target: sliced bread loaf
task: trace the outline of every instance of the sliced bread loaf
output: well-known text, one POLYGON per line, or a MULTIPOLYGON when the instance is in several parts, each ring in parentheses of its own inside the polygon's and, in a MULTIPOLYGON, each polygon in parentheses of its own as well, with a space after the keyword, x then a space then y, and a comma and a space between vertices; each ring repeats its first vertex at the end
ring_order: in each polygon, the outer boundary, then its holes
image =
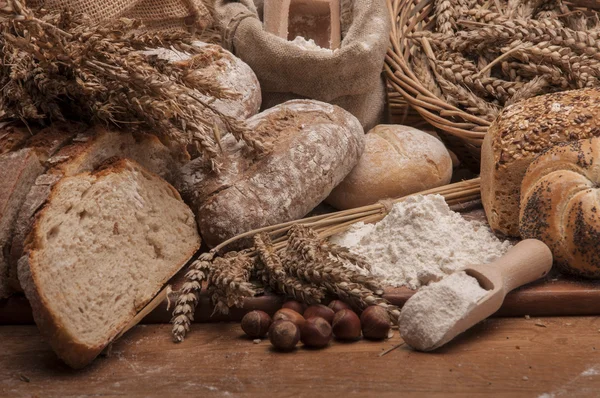
POLYGON ((156 136, 142 133, 119 132, 99 127, 95 127, 75 137, 73 144, 63 148, 46 162, 52 167, 45 173, 39 176, 25 198, 15 222, 12 241, 8 258, 9 264, 8 283, 13 290, 20 290, 17 274, 17 263, 22 254, 24 241, 31 229, 35 214, 45 202, 53 186, 63 177, 72 176, 85 172, 92 171, 109 158, 126 158, 134 160, 149 170, 170 182, 173 176, 189 159, 187 152, 166 147, 156 136))
POLYGON ((83 367, 93 360, 119 333, 136 314, 189 259, 200 248, 200 240, 193 214, 172 186, 134 161, 119 160, 99 170, 61 179, 53 188, 45 206, 39 212, 28 240, 26 254, 19 262, 19 280, 32 306, 35 321, 60 358, 74 368, 83 367))
POLYGON ((9 266, 9 255, 16 219, 21 206, 37 177, 45 171, 45 162, 49 156, 68 143, 77 130, 77 125, 69 126, 59 125, 41 131, 22 144, 23 148, 0 155, 0 299, 8 296, 11 292, 8 282, 9 266))

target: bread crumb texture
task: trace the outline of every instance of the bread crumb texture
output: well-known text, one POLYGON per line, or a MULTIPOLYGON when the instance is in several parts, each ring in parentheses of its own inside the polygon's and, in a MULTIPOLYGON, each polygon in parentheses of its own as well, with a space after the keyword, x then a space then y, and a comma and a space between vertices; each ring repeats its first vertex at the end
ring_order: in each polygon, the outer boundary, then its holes
MULTIPOLYGON (((193 254, 201 244, 192 212, 182 201, 175 189, 159 177, 149 172, 133 161, 121 160, 99 171, 63 178, 53 189, 47 204, 38 217, 32 233, 33 241, 29 256, 30 280, 41 304, 51 316, 52 322, 61 332, 46 331, 52 343, 53 334, 70 336, 74 343, 92 347, 104 347, 193 254)), ((31 286, 24 291, 31 293, 31 286)), ((53 341, 55 347, 61 344, 53 341)))

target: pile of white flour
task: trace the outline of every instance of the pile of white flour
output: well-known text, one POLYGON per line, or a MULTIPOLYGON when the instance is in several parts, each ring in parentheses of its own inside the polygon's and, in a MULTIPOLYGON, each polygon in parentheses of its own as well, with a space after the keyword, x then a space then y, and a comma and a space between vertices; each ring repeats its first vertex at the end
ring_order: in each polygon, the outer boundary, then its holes
POLYGON ((333 50, 321 47, 315 43, 316 42, 312 39, 306 39, 302 36, 297 36, 293 41, 292 39, 291 43, 304 50, 309 50, 325 52, 329 53, 333 53, 335 51, 333 50))
POLYGON ((352 252, 365 257, 372 267, 372 273, 381 279, 384 286, 405 286, 415 289, 432 281, 437 281, 458 269, 468 265, 489 263, 503 255, 512 245, 507 241, 500 241, 485 224, 475 221, 467 221, 459 214, 450 209, 441 195, 428 195, 426 196, 413 196, 402 202, 395 204, 389 214, 377 224, 369 224, 357 223, 344 233, 331 237, 332 242, 347 248, 352 252))
POLYGON ((403 307, 399 320, 399 331, 404 341, 413 348, 423 351, 431 350, 457 322, 465 316, 477 304, 478 300, 486 295, 487 291, 480 286, 477 280, 463 272, 457 272, 437 282, 422 288, 409 299, 403 307))

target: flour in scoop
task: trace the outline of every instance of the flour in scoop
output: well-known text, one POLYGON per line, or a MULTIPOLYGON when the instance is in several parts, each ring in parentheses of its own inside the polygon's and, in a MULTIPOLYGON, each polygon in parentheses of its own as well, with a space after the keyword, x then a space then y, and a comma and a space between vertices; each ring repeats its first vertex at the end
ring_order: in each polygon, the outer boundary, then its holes
POLYGON ((486 290, 481 287, 476 279, 461 271, 445 277, 441 281, 433 283, 428 286, 422 288, 409 299, 402 309, 399 321, 399 329, 401 336, 406 343, 417 350, 426 351, 431 350, 455 324, 473 309, 479 300, 487 294, 486 290))
POLYGON ((499 240, 484 223, 466 220, 459 214, 450 209, 442 196, 438 195, 418 196, 408 197, 405 201, 395 204, 389 214, 377 224, 355 224, 347 231, 331 238, 332 242, 349 249, 351 252, 365 257, 371 266, 373 275, 380 278, 383 286, 406 286, 412 289, 416 289, 433 281, 437 281, 459 269, 472 264, 483 264, 491 262, 500 257, 512 246, 509 242, 499 240))

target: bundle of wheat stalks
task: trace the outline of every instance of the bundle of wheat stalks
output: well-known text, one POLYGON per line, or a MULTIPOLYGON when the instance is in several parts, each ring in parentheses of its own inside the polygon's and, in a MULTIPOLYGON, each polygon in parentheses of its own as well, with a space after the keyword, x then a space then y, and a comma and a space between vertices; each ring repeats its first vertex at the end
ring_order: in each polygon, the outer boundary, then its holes
POLYGON ((197 155, 203 155, 214 169, 216 165, 213 160, 218 154, 219 133, 214 120, 220 120, 235 137, 245 141, 254 148, 260 148, 260 144, 248 137, 245 124, 220 113, 198 94, 205 94, 215 98, 227 98, 236 95, 220 87, 216 77, 196 72, 204 66, 219 59, 220 53, 212 48, 199 48, 192 45, 192 37, 182 34, 156 33, 142 33, 140 22, 122 18, 105 25, 94 23, 82 14, 74 14, 68 11, 48 12, 42 9, 34 11, 25 6, 23 0, 0 0, 0 46, 2 53, 0 68, 0 120, 18 119, 28 123, 48 123, 52 121, 75 118, 90 122, 103 122, 130 129, 143 129, 171 142, 187 145, 197 155), (189 61, 173 63, 140 52, 152 48, 173 48, 191 55, 189 61))
MULTIPOLYGON (((431 28, 414 32, 407 37, 410 44, 412 71, 429 92, 450 104, 489 121, 493 120, 503 107, 527 98, 546 93, 586 87, 598 86, 600 82, 600 15, 597 11, 557 0, 433 0, 435 24, 426 24, 431 28)), ((596 2, 585 2, 587 6, 600 7, 596 2)))
MULTIPOLYGON (((182 342, 191 324, 203 282, 207 283, 207 292, 216 310, 226 314, 231 306, 242 307, 245 299, 256 295, 266 289, 309 304, 319 303, 328 295, 336 296, 360 311, 370 305, 379 305, 385 308, 395 322, 401 312, 382 297, 383 291, 379 281, 361 271, 370 270, 368 259, 364 259, 328 242, 327 238, 347 229, 356 222, 373 223, 384 218, 393 204, 406 199, 406 197, 395 200, 340 212, 326 214, 251 231, 224 242, 192 263, 186 275, 186 281, 179 293, 173 316, 173 337, 176 342, 182 342), (239 252, 233 251, 217 256, 224 248, 233 243, 238 243, 249 238, 253 238, 253 245, 247 249, 239 252)), ((418 194, 442 194, 449 205, 463 204, 480 198, 479 178, 436 188, 418 194)))

